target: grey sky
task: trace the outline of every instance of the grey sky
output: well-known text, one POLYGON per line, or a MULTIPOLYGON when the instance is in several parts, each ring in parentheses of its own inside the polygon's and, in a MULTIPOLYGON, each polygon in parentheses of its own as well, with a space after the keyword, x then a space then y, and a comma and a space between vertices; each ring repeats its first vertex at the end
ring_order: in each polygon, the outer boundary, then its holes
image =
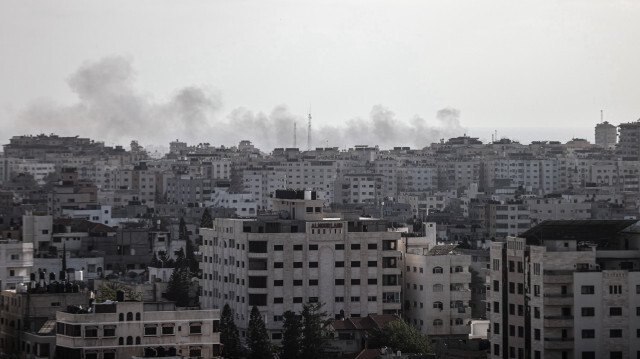
POLYGON ((298 146, 306 147, 305 117, 310 105, 314 120, 314 145, 342 145, 334 134, 340 132, 340 140, 352 145, 367 139, 348 140, 342 130, 369 125, 366 135, 385 128, 371 125, 384 113, 389 124, 403 125, 408 134, 419 121, 429 140, 463 132, 489 140, 491 128, 528 142, 538 131, 516 131, 508 128, 551 127, 548 138, 564 140, 571 136, 593 137, 593 126, 599 121, 600 109, 605 109, 605 118, 614 124, 635 121, 640 115, 640 2, 634 1, 255 1, 0 1, 0 131, 4 144, 11 134, 50 132, 96 136, 105 132, 107 142, 125 144, 137 137, 143 144, 174 139, 234 145, 237 131, 217 131, 241 117, 253 125, 266 121, 291 130, 280 135, 283 147, 292 145, 292 119, 298 119, 298 146), (444 130, 435 113, 448 107, 460 110, 460 126, 444 130), (125 132, 103 130, 117 124, 125 125, 128 117, 140 123, 125 132), (122 111, 119 90, 132 97, 122 111), (114 67, 124 74, 117 82, 109 78, 114 67), (113 87, 94 90, 108 82, 113 87), (113 124, 95 123, 115 118, 113 124), (79 86, 78 81, 97 81, 79 86), (172 117, 182 118, 171 125, 172 117), (156 128, 147 128, 157 119, 156 128))

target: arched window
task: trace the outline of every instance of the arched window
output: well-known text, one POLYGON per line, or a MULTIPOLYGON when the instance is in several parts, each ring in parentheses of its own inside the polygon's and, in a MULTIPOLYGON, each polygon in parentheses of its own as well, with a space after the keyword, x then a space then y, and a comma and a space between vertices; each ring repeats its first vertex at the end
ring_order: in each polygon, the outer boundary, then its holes
POLYGON ((443 321, 440 319, 436 319, 434 320, 433 321, 433 326, 441 326, 443 325, 443 321))
POLYGON ((443 303, 439 301, 437 301, 433 303, 433 307, 434 309, 438 309, 442 310, 443 308, 443 303))
POLYGON ((141 315, 138 311, 135 316, 136 319, 134 320, 139 321, 141 320, 141 315))
POLYGON ((442 292, 443 290, 443 285, 441 284, 434 284, 433 287, 433 292, 442 292))
POLYGON ((443 268, 441 267, 434 267, 433 269, 433 273, 436 274, 442 274, 443 272, 443 268))
POLYGON ((132 312, 128 312, 127 315, 127 321, 132 321, 133 319, 133 314, 132 312))
POLYGON ((123 313, 119 313, 119 321, 124 321, 124 315, 123 313))
MULTIPOLYGON (((138 336, 137 335, 135 342, 136 342, 136 346, 137 345, 141 344, 141 338, 138 336)), ((462 319, 458 318, 459 319, 462 321, 462 319)))
POLYGON ((127 345, 133 345, 133 338, 132 336, 128 336, 126 341, 127 345))
POLYGON ((119 345, 123 345, 124 343, 123 337, 119 337, 118 342, 119 345))

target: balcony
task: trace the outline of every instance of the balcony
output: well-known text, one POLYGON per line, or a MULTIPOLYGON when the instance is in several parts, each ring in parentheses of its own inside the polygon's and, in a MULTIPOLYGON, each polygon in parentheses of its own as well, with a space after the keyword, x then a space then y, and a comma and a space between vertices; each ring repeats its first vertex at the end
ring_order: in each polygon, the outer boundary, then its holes
POLYGON ((565 316, 559 315, 557 316, 544 316, 544 327, 551 328, 572 328, 574 323, 573 322, 573 316, 565 316))
POLYGON ((574 338, 570 337, 560 338, 562 337, 556 338, 552 338, 544 337, 544 348, 552 350, 568 350, 573 349, 574 345, 574 338))
POLYGON ((554 284, 567 284, 573 282, 573 275, 574 271, 570 270, 544 270, 544 275, 543 279, 545 283, 554 284))
POLYGON ((467 301, 471 300, 471 291, 467 289, 466 290, 454 291, 450 291, 450 297, 452 301, 467 301))
POLYGON ((573 293, 566 294, 554 293, 545 293, 543 301, 545 305, 552 305, 569 306, 573 305, 573 293))

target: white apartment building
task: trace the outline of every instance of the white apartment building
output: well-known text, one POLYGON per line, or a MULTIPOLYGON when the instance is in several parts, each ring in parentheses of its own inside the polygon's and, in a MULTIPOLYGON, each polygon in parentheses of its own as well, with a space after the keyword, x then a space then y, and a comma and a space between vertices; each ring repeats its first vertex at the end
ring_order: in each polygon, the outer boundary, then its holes
POLYGON ((111 213, 112 215, 111 209, 112 207, 108 205, 99 205, 94 209, 62 209, 63 217, 67 218, 78 219, 84 219, 93 222, 101 223, 107 225, 111 226, 115 225, 112 220, 111 213))
POLYGON ((534 198, 523 200, 528 206, 530 213, 531 224, 536 225, 546 220, 583 220, 591 218, 591 211, 592 203, 583 201, 579 202, 577 200, 573 201, 563 198, 534 198))
POLYGON ((0 290, 11 289, 15 289, 22 284, 29 282, 29 272, 33 264, 33 243, 22 242, 15 240, 5 239, 7 240, 0 240, 0 290))
POLYGON ((273 167, 264 167, 260 168, 248 168, 243 171, 244 190, 252 194, 254 199, 258 202, 258 210, 268 210, 272 209, 272 203, 271 199, 275 194, 276 190, 282 190, 286 188, 287 173, 283 171, 278 171, 273 167))
POLYGON ((455 251, 456 245, 438 245, 423 253, 406 253, 403 264, 404 270, 404 317, 421 332, 428 335, 432 339, 440 337, 467 339, 469 332, 469 322, 471 318, 471 309, 469 303, 471 299, 471 275, 469 268, 472 256, 459 254, 455 251))
POLYGON ((159 302, 119 301, 95 304, 88 309, 76 308, 72 311, 61 311, 56 313, 56 351, 59 357, 71 359, 105 359, 151 357, 186 357, 217 358, 221 354, 219 331, 220 310, 176 310, 173 302, 159 302))
POLYGON ((334 161, 316 160, 287 160, 273 166, 277 171, 286 173, 285 181, 287 189, 302 190, 311 190, 317 193, 318 198, 324 199, 328 203, 334 202, 334 183, 336 179, 337 171, 337 165, 334 161))
POLYGON ((365 316, 369 314, 397 314, 401 310, 400 293, 401 269, 399 263, 401 256, 398 246, 400 232, 387 232, 386 222, 369 218, 349 217, 323 218, 323 200, 317 198, 312 191, 278 191, 274 200, 274 211, 280 214, 250 219, 215 219, 213 229, 201 228, 200 233, 203 237, 201 269, 203 273, 201 303, 206 308, 221 308, 228 303, 236 314, 236 323, 243 335, 247 329, 251 307, 256 304, 266 319, 266 325, 274 341, 281 338, 282 314, 289 309, 299 313, 304 302, 324 302, 323 310, 333 317, 342 314, 347 317, 365 316))
POLYGON ((584 221, 547 221, 516 237, 510 237, 504 242, 492 242, 490 268, 487 272, 487 313, 491 323, 489 338, 491 342, 491 358, 507 357, 526 358, 631 358, 640 355, 640 343, 637 339, 640 327, 637 317, 640 312, 640 277, 636 271, 640 266, 640 232, 635 225, 636 221, 611 220, 584 221))
POLYGON ((257 216, 259 203, 254 200, 253 194, 249 193, 229 193, 228 188, 216 187, 211 196, 211 200, 204 203, 205 207, 219 207, 232 208, 236 210, 236 214, 241 217, 253 217, 257 216))
POLYGON ((382 187, 383 189, 384 176, 380 174, 364 173, 352 173, 343 175, 344 180, 342 186, 342 195, 343 203, 376 203, 384 199, 382 187))

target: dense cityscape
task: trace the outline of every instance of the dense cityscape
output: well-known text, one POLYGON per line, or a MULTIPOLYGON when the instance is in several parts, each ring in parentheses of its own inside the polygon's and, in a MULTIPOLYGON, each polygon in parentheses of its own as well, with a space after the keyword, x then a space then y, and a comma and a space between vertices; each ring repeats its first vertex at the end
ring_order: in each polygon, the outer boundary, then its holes
POLYGON ((603 121, 595 125, 595 143, 577 137, 567 142, 537 141, 527 144, 496 137, 488 144, 468 135, 440 140, 425 148, 356 146, 352 148, 318 147, 296 148, 258 149, 247 139, 232 147, 172 141, 168 153, 153 157, 134 139, 128 148, 107 146, 98 139, 39 134, 12 137, 2 153, 0 171, 0 348, 5 358, 85 358, 102 359, 139 357, 212 358, 391 358, 629 358, 640 355, 640 227, 640 121, 614 125, 603 121), (397 341, 399 335, 413 340, 397 341))

